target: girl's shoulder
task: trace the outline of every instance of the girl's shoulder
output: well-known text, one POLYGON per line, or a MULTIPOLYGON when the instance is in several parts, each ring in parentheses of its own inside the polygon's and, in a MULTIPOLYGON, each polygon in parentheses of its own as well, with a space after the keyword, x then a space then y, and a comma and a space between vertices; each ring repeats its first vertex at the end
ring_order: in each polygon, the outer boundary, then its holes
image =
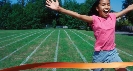
POLYGON ((109 13, 109 16, 115 16, 116 17, 115 13, 109 13))
POLYGON ((109 16, 106 18, 101 17, 96 15, 92 15, 93 23, 102 21, 109 20, 114 20, 115 21, 116 20, 116 16, 115 13, 109 13, 109 16))
MULTIPOLYGON (((109 13, 108 19, 109 17, 113 18, 117 18, 116 17, 115 13, 109 13)), ((92 18, 95 19, 104 19, 101 17, 96 15, 92 15, 92 18)))

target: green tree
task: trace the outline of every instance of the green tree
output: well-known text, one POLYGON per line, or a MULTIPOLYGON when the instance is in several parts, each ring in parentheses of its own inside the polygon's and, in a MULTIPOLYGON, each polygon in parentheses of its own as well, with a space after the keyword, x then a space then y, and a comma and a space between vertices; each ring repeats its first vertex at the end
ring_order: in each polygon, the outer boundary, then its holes
POLYGON ((44 11, 44 7, 43 0, 39 0, 37 1, 33 2, 35 3, 31 2, 27 2, 29 3, 25 6, 24 10, 25 16, 25 27, 28 28, 34 29, 38 28, 42 28, 43 26, 42 22, 43 23, 45 22, 40 21, 43 19, 44 13, 43 15, 44 11))
POLYGON ((17 3, 24 7, 26 3, 26 1, 24 0, 16 0, 19 2, 17 3))
MULTIPOLYGON (((12 4, 11 5, 10 0, 2 0, 3 2, 3 4, 1 4, 0 9, 0 28, 3 29, 29 29, 44 28, 46 24, 47 25, 50 25, 55 27, 56 25, 67 26, 70 28, 76 28, 80 26, 86 26, 86 23, 80 20, 67 15, 65 15, 59 12, 55 11, 54 11, 50 9, 45 6, 45 1, 47 0, 18 0, 18 3, 14 4, 12 4)), ((67 9, 77 12, 81 14, 87 14, 92 3, 90 3, 94 1, 93 0, 89 1, 90 0, 86 0, 86 2, 81 4, 77 3, 76 0, 64 0, 64 3, 61 2, 61 0, 59 0, 60 4, 60 6, 61 6, 67 9)))
MULTIPOLYGON (((77 1, 75 0, 64 0, 63 7, 66 9, 71 10, 80 14, 82 14, 87 15, 92 5, 95 0, 86 0, 85 3, 77 3, 77 1)), ((70 28, 77 28, 81 26, 83 26, 87 27, 87 23, 78 19, 72 17, 64 14, 61 14, 60 17, 60 21, 62 25, 66 25, 70 28)))
POLYGON ((19 4, 13 4, 12 7, 12 11, 9 15, 10 27, 12 29, 23 29, 24 27, 25 20, 24 19, 23 7, 19 4))
MULTIPOLYGON (((58 21, 62 24, 61 25, 65 26, 65 25, 69 27, 70 28, 75 28, 80 24, 79 20, 70 16, 64 14, 60 14, 60 19, 59 17, 60 20, 58 21)), ((77 0, 64 0, 63 7, 62 5, 63 8, 77 12, 79 12, 79 6, 80 4, 75 1, 77 0)))
POLYGON ((11 11, 11 3, 7 2, 8 3, 4 3, 2 7, 1 5, 0 12, 0 28, 3 29, 9 29, 10 25, 9 17, 8 17, 11 11))
MULTIPOLYGON (((125 18, 129 19, 128 20, 129 22, 130 20, 133 26, 133 11, 130 12, 125 15, 125 18)), ((133 4, 133 0, 126 0, 124 1, 123 2, 123 9, 127 8, 129 5, 133 4)))

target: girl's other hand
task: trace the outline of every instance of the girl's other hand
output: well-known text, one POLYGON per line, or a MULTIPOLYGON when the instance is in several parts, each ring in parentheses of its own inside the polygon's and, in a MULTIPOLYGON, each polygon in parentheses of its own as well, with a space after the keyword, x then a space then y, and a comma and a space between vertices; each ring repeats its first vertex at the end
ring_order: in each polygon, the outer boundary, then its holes
POLYGON ((128 6, 128 10, 133 10, 133 4, 132 4, 128 6))
POLYGON ((55 2, 52 0, 46 0, 46 4, 48 5, 45 5, 49 8, 53 9, 54 10, 58 10, 59 6, 59 4, 58 0, 55 1, 57 2, 55 2))

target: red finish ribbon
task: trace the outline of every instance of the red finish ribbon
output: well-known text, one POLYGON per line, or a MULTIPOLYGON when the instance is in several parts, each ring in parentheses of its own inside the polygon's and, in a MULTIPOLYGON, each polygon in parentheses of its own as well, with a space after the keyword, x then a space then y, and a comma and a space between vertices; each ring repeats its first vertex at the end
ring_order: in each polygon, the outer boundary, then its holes
POLYGON ((106 63, 77 63, 63 62, 49 62, 45 63, 40 63, 28 64, 14 67, 8 68, 1 70, 0 71, 16 71, 29 69, 38 68, 69 68, 84 69, 89 69, 104 68, 124 68, 129 66, 133 66, 133 62, 120 62, 106 63))

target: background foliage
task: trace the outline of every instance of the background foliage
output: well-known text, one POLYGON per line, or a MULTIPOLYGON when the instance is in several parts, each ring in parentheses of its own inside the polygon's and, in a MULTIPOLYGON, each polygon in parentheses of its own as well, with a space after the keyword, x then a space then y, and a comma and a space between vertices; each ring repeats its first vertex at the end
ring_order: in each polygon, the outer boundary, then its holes
MULTIPOLYGON (((73 29, 77 29, 81 27, 87 28, 87 23, 72 17, 50 9, 45 6, 45 1, 47 0, 18 0, 18 2, 14 4, 12 4, 10 0, 1 0, 0 3, 0 29, 13 29, 17 30, 22 29, 39 29, 47 27, 53 27, 55 28, 57 26, 69 26, 67 27, 73 29)), ((60 4, 63 8, 77 12, 77 13, 87 15, 92 5, 95 1, 96 0, 85 0, 85 2, 83 3, 77 3, 77 1, 75 0, 64 0, 63 2, 60 0, 59 0, 60 4)), ((131 13, 126 14, 124 18, 128 19, 129 20, 120 19, 122 20, 118 21, 118 26, 123 25, 132 25, 133 21, 133 12, 129 12, 131 13), (121 23, 124 22, 128 22, 128 24, 126 23, 121 23)), ((133 0, 127 0, 123 1, 123 9, 124 9, 133 2, 133 0)), ((114 12, 113 10, 110 11, 114 12)))

